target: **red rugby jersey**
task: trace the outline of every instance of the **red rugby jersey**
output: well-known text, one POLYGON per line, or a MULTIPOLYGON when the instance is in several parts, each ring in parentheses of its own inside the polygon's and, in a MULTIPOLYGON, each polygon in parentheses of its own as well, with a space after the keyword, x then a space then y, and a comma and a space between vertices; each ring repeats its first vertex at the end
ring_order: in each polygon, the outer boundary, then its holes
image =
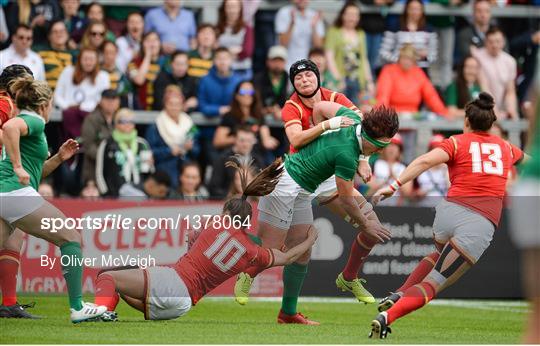
MULTIPOLYGON (((6 122, 12 117, 12 113, 14 113, 15 109, 13 102, 9 96, 6 92, 0 92, 0 130, 6 122)), ((0 155, 2 152, 2 146, 0 143, 0 155)))
POLYGON ((275 261, 271 250, 257 245, 245 231, 236 229, 223 230, 207 229, 201 233, 189 251, 172 266, 180 276, 186 285, 194 305, 205 295, 225 281, 252 266, 259 266, 263 268, 271 267, 275 261))
POLYGON ((463 205, 479 213, 498 226, 501 214, 509 170, 519 161, 523 158, 523 153, 520 149, 501 138, 484 132, 474 132, 453 136, 444 140, 438 147, 444 150, 450 157, 448 164, 451 185, 447 195, 447 200, 463 205))
MULTIPOLYGON (((313 126, 312 115, 313 109, 304 104, 296 92, 294 92, 286 103, 282 109, 282 118, 285 128, 294 124, 300 124, 303 130, 307 130, 313 126)), ((320 89, 321 93, 321 100, 335 102, 359 112, 359 109, 343 94, 321 87, 320 89)), ((298 151, 291 145, 290 148, 290 153, 294 153, 298 151)))

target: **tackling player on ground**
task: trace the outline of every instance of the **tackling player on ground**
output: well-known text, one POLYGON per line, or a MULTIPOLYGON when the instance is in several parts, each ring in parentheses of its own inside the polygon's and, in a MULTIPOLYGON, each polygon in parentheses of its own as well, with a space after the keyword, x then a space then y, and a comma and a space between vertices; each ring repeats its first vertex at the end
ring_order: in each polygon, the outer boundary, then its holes
MULTIPOLYGON (((290 264, 312 247, 317 237, 317 232, 312 228, 301 243, 285 252, 275 249, 259 247, 260 241, 257 237, 247 233, 244 227, 225 229, 207 229, 202 231, 187 253, 172 266, 160 266, 143 269, 112 270, 100 272, 96 280, 96 304, 107 306, 108 310, 100 319, 106 321, 113 321, 117 319, 117 315, 114 311, 121 297, 132 307, 144 313, 145 319, 160 320, 177 318, 187 313, 203 296, 228 279, 251 266, 265 268, 290 264)), ((248 164, 235 161, 229 164, 239 170, 243 193, 241 197, 234 197, 225 202, 222 215, 234 219, 240 218, 242 226, 251 221, 252 211, 251 203, 247 201, 247 196, 260 196, 270 193, 274 188, 283 170, 282 159, 277 159, 274 163, 262 171, 247 185, 247 181, 250 168, 248 164)))
MULTIPOLYGON (((291 154, 295 153, 301 148, 309 144, 327 130, 333 130, 352 125, 349 119, 324 119, 320 122, 312 117, 315 104, 321 101, 329 101, 338 103, 360 114, 360 110, 342 94, 320 87, 320 74, 318 68, 312 61, 304 59, 293 64, 290 69, 289 76, 295 91, 282 109, 282 117, 288 139, 291 144, 290 149, 291 154)), ((372 248, 378 242, 364 232, 360 232, 351 248, 349 259, 342 273, 340 273, 336 281, 338 288, 352 292, 358 300, 367 303, 372 303, 376 300, 362 285, 363 280, 357 278, 357 274, 372 248)), ((288 315, 287 323, 310 323, 297 312, 297 299, 303 283, 303 279, 307 273, 307 267, 310 257, 310 252, 289 266, 285 267, 283 273, 284 289, 280 316, 288 315)), ((333 212, 352 224, 356 228, 361 227, 346 212, 337 198, 335 177, 330 177, 321 184, 314 193, 320 204, 324 204, 333 212)), ((247 303, 252 283, 257 271, 249 271, 239 275, 235 287, 235 297, 237 302, 243 305, 247 303)), ((297 237, 302 240, 309 225, 303 224, 302 215, 295 213, 285 241, 286 247, 294 246, 297 237)), ((360 176, 367 182, 371 176, 371 170, 366 158, 362 157, 359 166, 360 176)), ((273 246, 277 243, 281 243, 281 237, 275 238, 268 238, 269 234, 265 234, 262 238, 264 246, 273 246)), ((367 202, 359 193, 354 192, 362 208, 367 202)), ((369 220, 378 221, 376 214, 372 211, 367 211, 369 220)), ((266 227, 272 227, 264 222, 260 225, 262 233, 266 227)))
MULTIPOLYGON (((3 127, 3 149, 0 164, 0 223, 4 224, 0 229, 0 249, 12 229, 7 223, 29 234, 46 240, 60 247, 61 254, 74 260, 62 268, 67 285, 71 314, 71 322, 76 323, 99 316, 106 311, 105 307, 96 306, 82 301, 82 269, 81 235, 75 230, 62 229, 55 233, 40 228, 42 218, 65 218, 62 212, 45 200, 36 192, 41 178, 51 173, 62 162, 57 155, 47 160, 48 148, 44 130, 52 108, 52 91, 46 82, 34 80, 28 77, 15 79, 10 85, 10 91, 15 97, 16 104, 20 112, 18 116, 9 120, 3 127)), ((72 155, 79 149, 75 140, 68 140, 65 144, 67 151, 72 155)))
POLYGON ((434 239, 437 251, 424 258, 409 276, 404 285, 379 303, 379 311, 383 311, 372 321, 370 337, 385 338, 390 330, 389 326, 396 320, 424 306, 440 292, 458 280, 471 266, 475 264, 489 246, 500 219, 509 169, 523 159, 524 153, 518 148, 498 137, 487 133, 496 119, 493 97, 483 91, 478 98, 468 103, 465 108, 464 133, 445 140, 438 147, 414 160, 402 173, 395 183, 376 192, 373 198, 389 198, 403 184, 411 181, 425 171, 439 164, 446 163, 449 170, 451 185, 446 197, 436 208, 436 214, 433 226, 434 239))

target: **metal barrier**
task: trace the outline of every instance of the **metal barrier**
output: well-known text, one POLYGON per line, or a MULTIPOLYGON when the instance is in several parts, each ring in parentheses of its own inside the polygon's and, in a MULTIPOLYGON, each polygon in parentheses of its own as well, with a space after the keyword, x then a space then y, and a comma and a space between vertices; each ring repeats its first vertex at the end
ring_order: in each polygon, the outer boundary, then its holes
MULTIPOLYGON (((407 116, 400 118, 400 128, 417 131, 417 136, 416 150, 417 154, 425 153, 428 143, 434 131, 454 131, 459 132, 463 127, 463 120, 454 120, 450 121, 436 116, 431 113, 424 113, 426 120, 419 120, 411 119, 407 116)), ((508 132, 509 141, 517 145, 521 145, 521 134, 528 129, 528 120, 521 120, 515 121, 505 120, 500 122, 501 126, 508 132)), ((159 113, 158 111, 134 111, 136 124, 148 125, 154 122, 159 113)), ((190 115, 197 126, 218 126, 220 122, 220 117, 209 118, 198 112, 190 113, 190 115)), ((266 116, 266 123, 271 127, 283 127, 283 123, 271 116, 266 116)), ((56 110, 51 114, 51 122, 61 122, 62 116, 60 111, 56 110)))

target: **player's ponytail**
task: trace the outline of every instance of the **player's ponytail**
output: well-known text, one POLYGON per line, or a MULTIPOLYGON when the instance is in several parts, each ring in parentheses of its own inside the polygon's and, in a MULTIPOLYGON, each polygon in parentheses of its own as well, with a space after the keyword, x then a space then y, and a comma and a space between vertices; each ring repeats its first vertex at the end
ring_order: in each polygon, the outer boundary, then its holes
POLYGON ((478 97, 474 100, 468 103, 465 107, 465 116, 469 121, 470 126, 473 131, 488 131, 496 120, 497 118, 495 114, 494 109, 495 103, 493 97, 489 93, 485 92, 481 92, 478 97))
POLYGON ((227 213, 232 216, 239 216, 243 224, 246 219, 251 217, 252 213, 252 208, 251 203, 247 201, 247 197, 252 196, 263 196, 272 192, 277 184, 283 171, 283 163, 281 158, 276 159, 273 163, 260 172, 248 183, 249 172, 253 161, 248 161, 237 155, 226 163, 226 167, 234 167, 238 172, 240 177, 242 194, 240 197, 233 197, 226 201, 223 208, 223 213, 227 213))
POLYGON ((9 88, 10 93, 15 96, 15 103, 20 110, 26 109, 38 112, 41 107, 47 106, 51 99, 52 99, 53 93, 51 89, 45 81, 35 80, 27 74, 26 76, 18 78, 11 82, 9 88))

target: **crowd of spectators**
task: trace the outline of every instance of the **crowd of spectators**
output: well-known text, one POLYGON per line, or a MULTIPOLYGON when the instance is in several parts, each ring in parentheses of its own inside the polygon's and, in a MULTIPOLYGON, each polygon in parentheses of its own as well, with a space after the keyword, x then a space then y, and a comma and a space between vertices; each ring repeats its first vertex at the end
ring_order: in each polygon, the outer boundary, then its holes
MULTIPOLYGON (((97 2, 82 5, 79 0, 16 0, 2 3, 0 13, 0 70, 13 63, 26 64, 37 79, 46 80, 54 91, 54 105, 62 115, 62 120, 53 136, 78 139, 83 147, 81 153, 61 174, 68 175, 72 188, 67 189, 49 181, 39 190, 46 194, 76 194, 88 198, 134 196, 196 200, 224 198, 238 190, 238 176, 224 164, 232 154, 254 159, 255 167, 261 168, 286 152, 288 145, 283 128, 267 126, 269 118, 280 121, 282 108, 292 91, 288 75, 288 67, 298 59, 311 58, 321 70, 321 86, 342 92, 363 110, 379 103, 394 107, 400 114, 414 116, 426 110, 449 119, 464 118, 464 105, 483 90, 495 96, 498 119, 519 119, 528 103, 527 91, 536 69, 540 33, 539 16, 524 21, 517 33, 507 37, 504 22, 497 23, 490 11, 500 3, 488 0, 472 0, 470 18, 443 16, 427 17, 422 0, 405 0, 402 15, 387 15, 394 0, 335 1, 340 8, 332 22, 308 0, 281 1, 282 6, 274 13, 274 43, 261 46, 256 37, 255 17, 261 0, 222 0, 215 23, 200 22, 196 12, 184 7, 180 0, 164 0, 162 6, 151 8, 130 6, 128 2, 105 7, 97 2), (133 110, 159 111, 155 121, 147 126, 138 125, 133 110), (197 111, 217 125, 196 125, 190 115, 197 111), (262 69, 255 69, 256 49, 262 50, 266 59, 262 69), (374 7, 376 12, 362 13, 360 3, 374 7)), ((401 133, 373 164, 374 180, 361 188, 368 192, 396 177, 410 159, 407 154, 416 134, 406 131, 401 133)), ((401 192, 400 200, 419 201, 426 196, 442 195, 447 187, 446 167, 436 167, 401 192)), ((451 7, 465 6, 465 0, 430 0, 451 7)), ((430 147, 442 138, 439 134, 430 141, 430 147)), ((537 0, 527 2, 539 6, 537 0)))

